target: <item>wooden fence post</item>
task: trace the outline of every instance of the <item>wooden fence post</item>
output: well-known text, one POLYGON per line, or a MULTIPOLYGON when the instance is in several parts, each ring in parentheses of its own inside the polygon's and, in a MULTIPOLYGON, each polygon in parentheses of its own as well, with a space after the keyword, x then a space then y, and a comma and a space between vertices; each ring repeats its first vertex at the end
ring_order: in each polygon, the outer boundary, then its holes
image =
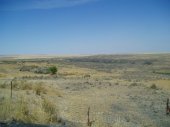
POLYGON ((166 113, 167 115, 170 114, 170 110, 169 103, 169 98, 167 99, 166 108, 166 113))
POLYGON ((90 117, 89 119, 90 111, 90 107, 88 107, 88 111, 87 114, 88 118, 87 121, 87 125, 90 126, 90 117))
POLYGON ((12 84, 12 80, 11 83, 11 100, 12 98, 12 87, 13 89, 12 84))
POLYGON ((90 121, 90 107, 88 107, 87 117, 88 116, 87 122, 87 126, 91 127, 93 122, 96 122, 94 121, 90 121))

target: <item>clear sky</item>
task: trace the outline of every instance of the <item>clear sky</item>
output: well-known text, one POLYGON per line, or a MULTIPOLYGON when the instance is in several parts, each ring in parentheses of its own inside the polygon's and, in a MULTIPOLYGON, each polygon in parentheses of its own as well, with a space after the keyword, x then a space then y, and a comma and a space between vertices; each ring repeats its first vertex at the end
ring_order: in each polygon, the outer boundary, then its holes
POLYGON ((170 52, 170 0, 0 0, 0 54, 96 54, 129 53, 145 53, 166 52, 170 52))

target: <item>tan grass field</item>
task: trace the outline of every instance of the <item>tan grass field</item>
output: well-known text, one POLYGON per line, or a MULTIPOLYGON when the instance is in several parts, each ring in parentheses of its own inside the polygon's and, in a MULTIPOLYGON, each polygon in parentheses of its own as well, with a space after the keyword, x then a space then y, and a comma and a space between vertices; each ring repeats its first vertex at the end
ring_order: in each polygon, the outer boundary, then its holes
POLYGON ((166 102, 167 98, 170 98, 170 54, 140 54, 136 55, 107 55, 85 56, 15 56, 8 58, 0 57, 0 123, 13 126, 36 126, 41 127, 45 126, 50 127, 87 127, 88 117, 87 113, 90 106, 90 121, 93 121, 91 127, 170 127, 170 115, 166 115, 166 102), (43 69, 53 66, 56 66, 58 70, 55 76, 49 73, 45 74, 43 69), (12 99, 11 96, 11 80, 13 86, 12 95, 12 99))

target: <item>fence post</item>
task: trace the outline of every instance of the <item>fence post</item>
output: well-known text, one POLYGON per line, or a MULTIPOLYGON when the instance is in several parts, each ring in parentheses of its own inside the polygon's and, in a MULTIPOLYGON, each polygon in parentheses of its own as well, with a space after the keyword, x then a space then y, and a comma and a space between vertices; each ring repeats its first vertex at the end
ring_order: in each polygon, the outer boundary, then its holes
POLYGON ((90 111, 90 107, 88 107, 88 111, 87 114, 88 118, 87 121, 87 125, 90 126, 90 117, 89 119, 90 111))
POLYGON ((166 108, 166 114, 168 115, 170 112, 169 102, 169 98, 167 99, 166 108))
POLYGON ((94 121, 90 121, 90 107, 88 107, 87 117, 88 116, 87 122, 87 126, 91 127, 93 122, 96 122, 94 121))
POLYGON ((12 84, 12 80, 10 84, 11 84, 11 100, 12 98, 12 87, 13 89, 12 84))

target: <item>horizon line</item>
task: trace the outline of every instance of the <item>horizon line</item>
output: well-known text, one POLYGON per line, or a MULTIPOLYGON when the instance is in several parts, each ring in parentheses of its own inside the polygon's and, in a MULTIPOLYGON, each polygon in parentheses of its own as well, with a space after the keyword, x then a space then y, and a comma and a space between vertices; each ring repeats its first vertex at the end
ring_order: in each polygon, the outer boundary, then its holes
POLYGON ((55 54, 47 54, 41 53, 43 54, 39 53, 35 54, 36 53, 32 54, 33 53, 29 54, 31 53, 21 54, 23 53, 19 54, 0 54, 0 58, 2 56, 84 56, 99 55, 143 55, 143 54, 147 55, 151 54, 150 55, 154 54, 152 55, 156 54, 154 55, 159 54, 170 54, 170 52, 144 52, 146 53, 142 52, 140 53, 138 52, 134 53, 136 52, 132 53, 98 53, 84 54, 86 53, 82 54, 59 54, 61 53, 55 54))

